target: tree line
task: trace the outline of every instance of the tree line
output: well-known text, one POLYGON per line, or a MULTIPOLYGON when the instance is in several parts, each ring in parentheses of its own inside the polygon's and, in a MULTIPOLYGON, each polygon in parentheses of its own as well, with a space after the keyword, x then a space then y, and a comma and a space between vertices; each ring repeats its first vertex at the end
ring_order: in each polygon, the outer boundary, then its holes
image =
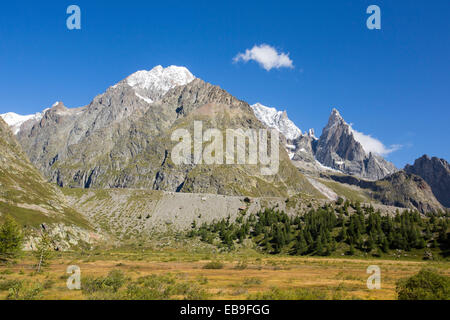
POLYGON ((401 213, 397 211, 395 215, 383 215, 371 206, 363 206, 358 202, 352 202, 340 200, 333 204, 325 205, 317 209, 311 209, 303 214, 289 215, 282 211, 275 209, 266 209, 255 214, 248 214, 244 212, 232 222, 230 217, 209 224, 204 223, 199 226, 194 222, 188 236, 193 237, 199 237, 203 241, 230 250, 241 244, 247 239, 252 241, 258 249, 269 254, 314 255, 330 255, 339 248, 344 249, 346 254, 353 255, 358 252, 370 253, 375 256, 379 256, 392 250, 400 250, 409 251, 416 249, 435 248, 447 254, 450 247, 449 240, 449 218, 448 213, 434 213, 427 216, 421 216, 416 210, 405 210, 401 213))

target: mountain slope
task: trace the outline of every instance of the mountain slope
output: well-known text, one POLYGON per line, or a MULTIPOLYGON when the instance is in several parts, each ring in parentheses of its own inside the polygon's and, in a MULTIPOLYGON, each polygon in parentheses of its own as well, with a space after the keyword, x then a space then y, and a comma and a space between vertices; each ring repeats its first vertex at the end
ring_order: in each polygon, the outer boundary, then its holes
MULTIPOLYGON (((161 85, 149 85, 154 82, 153 73, 147 82, 145 73, 138 73, 140 81, 130 81, 133 75, 111 87, 103 94, 95 98, 88 106, 76 109, 67 109, 61 104, 53 107, 45 113, 44 117, 29 130, 21 130, 17 136, 33 163, 52 181, 62 186, 93 188, 141 188, 170 191, 226 194, 231 195, 284 196, 301 192, 321 197, 316 189, 301 175, 291 163, 285 151, 280 146, 280 171, 274 176, 261 175, 261 165, 175 165, 172 161, 171 151, 177 143, 171 141, 171 135, 177 129, 184 128, 191 132, 194 121, 203 120, 204 129, 217 128, 223 133, 228 129, 263 129, 264 125, 257 119, 248 104, 235 98, 223 90, 198 79, 194 79, 182 69, 174 69, 178 80, 172 81, 164 78, 161 85), (169 92, 159 98, 170 87, 169 92), (164 89, 154 91, 155 87, 164 89)), ((166 74, 157 70, 156 74, 166 74)))
POLYGON ((336 109, 333 110, 327 125, 323 130, 321 137, 319 139, 315 153, 316 159, 324 165, 341 171, 345 173, 366 179, 373 180, 381 179, 390 174, 394 173, 396 169, 392 163, 388 162, 378 155, 371 152, 367 154, 362 145, 355 138, 351 128, 345 121, 336 109))
POLYGON ((446 160, 435 157, 431 158, 425 155, 415 161, 414 165, 408 165, 405 167, 405 171, 412 174, 415 174, 421 177, 429 184, 432 189, 433 193, 439 202, 445 207, 450 208, 450 164, 446 160))
POLYGON ((369 181, 350 176, 339 174, 330 175, 329 178, 340 183, 350 185, 357 186, 364 190, 368 190, 371 198, 380 202, 386 205, 412 209, 416 209, 423 213, 434 212, 444 209, 434 196, 430 186, 420 177, 413 174, 409 174, 403 171, 399 171, 377 181, 369 181))
POLYGON ((45 224, 52 228, 54 233, 60 236, 60 245, 66 248, 73 244, 77 244, 79 240, 90 241, 90 226, 82 216, 65 203, 63 194, 55 187, 46 182, 40 174, 29 161, 16 140, 13 134, 4 121, 0 118, 0 219, 7 214, 12 216, 32 233, 40 228, 40 224, 45 224))

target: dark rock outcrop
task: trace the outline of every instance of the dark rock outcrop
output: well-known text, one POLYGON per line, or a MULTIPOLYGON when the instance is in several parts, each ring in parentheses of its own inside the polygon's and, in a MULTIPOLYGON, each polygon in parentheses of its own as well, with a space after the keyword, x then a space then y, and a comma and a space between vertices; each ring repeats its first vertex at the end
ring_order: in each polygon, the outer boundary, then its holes
POLYGON ((425 155, 415 161, 414 165, 406 165, 404 170, 409 173, 417 175, 423 178, 430 186, 437 200, 445 207, 450 208, 450 165, 446 160, 435 157, 431 158, 425 155))

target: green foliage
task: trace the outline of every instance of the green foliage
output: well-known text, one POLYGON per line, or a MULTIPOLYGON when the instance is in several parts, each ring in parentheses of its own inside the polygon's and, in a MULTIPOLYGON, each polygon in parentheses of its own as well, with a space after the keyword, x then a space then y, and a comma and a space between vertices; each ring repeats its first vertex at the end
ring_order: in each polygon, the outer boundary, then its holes
POLYGON ((43 232, 41 235, 39 240, 34 251, 33 250, 33 254, 37 261, 37 272, 40 272, 44 267, 48 266, 50 261, 52 258, 54 253, 54 249, 53 242, 51 238, 47 233, 43 232))
POLYGON ((82 282, 82 289, 84 293, 92 294, 99 291, 104 292, 116 293, 122 287, 123 287, 126 281, 126 278, 122 271, 118 270, 113 270, 105 277, 94 278, 88 277, 84 278, 82 282))
POLYGON ((15 281, 12 285, 8 290, 8 294, 6 298, 8 300, 37 300, 42 299, 42 294, 43 288, 40 283, 33 283, 26 281, 15 281))
POLYGON ((249 286, 261 285, 262 284, 262 280, 258 278, 245 278, 243 282, 244 285, 249 286))
POLYGON ((20 227, 12 217, 6 216, 4 223, 0 227, 0 260, 8 260, 13 259, 18 257, 22 251, 24 239, 22 231, 20 227))
POLYGON ((251 295, 247 298, 250 300, 326 300, 328 295, 324 292, 317 289, 305 288, 282 290, 278 288, 272 288, 270 291, 251 295))
POLYGON ((120 271, 113 270, 106 277, 94 278, 88 278, 83 281, 82 286, 83 293, 87 295, 89 299, 96 300, 163 300, 174 299, 203 300, 208 298, 207 293, 196 284, 187 282, 179 282, 172 274, 162 275, 154 275, 142 277, 134 281, 127 277, 120 271))
POLYGON ((327 256, 336 251, 338 247, 347 248, 345 252, 350 255, 360 252, 377 257, 387 253, 391 250, 400 250, 409 251, 415 249, 424 249, 428 246, 439 247, 444 253, 448 248, 448 217, 443 215, 424 218, 416 211, 406 210, 402 213, 398 213, 395 217, 383 216, 371 206, 363 206, 358 202, 341 201, 336 202, 336 206, 326 205, 317 209, 293 216, 289 216, 285 213, 274 209, 266 209, 255 214, 240 216, 232 222, 230 217, 210 224, 203 223, 199 228, 194 222, 188 236, 193 237, 199 237, 201 241, 217 245, 221 249, 231 250, 243 243, 245 239, 250 239, 261 251, 271 254, 312 255, 327 256))
POLYGON ((9 289, 14 287, 18 285, 21 282, 18 280, 14 280, 10 279, 8 280, 1 280, 0 283, 0 291, 8 291, 9 289))
POLYGON ((218 261, 212 261, 203 266, 203 269, 222 269, 224 268, 224 264, 222 262, 218 261))
POLYGON ((248 266, 246 261, 242 260, 241 261, 240 260, 234 268, 236 270, 243 270, 247 269, 248 266))
POLYGON ((450 277, 439 274, 431 270, 426 269, 422 269, 419 273, 407 279, 399 281, 396 288, 399 300, 450 300, 450 277))

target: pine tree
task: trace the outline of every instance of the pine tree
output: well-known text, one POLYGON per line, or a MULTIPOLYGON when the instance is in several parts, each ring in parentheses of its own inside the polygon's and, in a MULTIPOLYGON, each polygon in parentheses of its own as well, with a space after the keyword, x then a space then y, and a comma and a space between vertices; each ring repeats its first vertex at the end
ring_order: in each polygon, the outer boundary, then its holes
POLYGON ((18 257, 22 251, 24 241, 24 237, 22 231, 20 227, 12 217, 6 216, 4 223, 0 226, 0 260, 7 261, 14 259, 18 257))
POLYGON ((296 254, 299 255, 304 255, 308 250, 308 246, 306 242, 305 238, 302 231, 301 230, 297 238, 296 247, 296 254))

